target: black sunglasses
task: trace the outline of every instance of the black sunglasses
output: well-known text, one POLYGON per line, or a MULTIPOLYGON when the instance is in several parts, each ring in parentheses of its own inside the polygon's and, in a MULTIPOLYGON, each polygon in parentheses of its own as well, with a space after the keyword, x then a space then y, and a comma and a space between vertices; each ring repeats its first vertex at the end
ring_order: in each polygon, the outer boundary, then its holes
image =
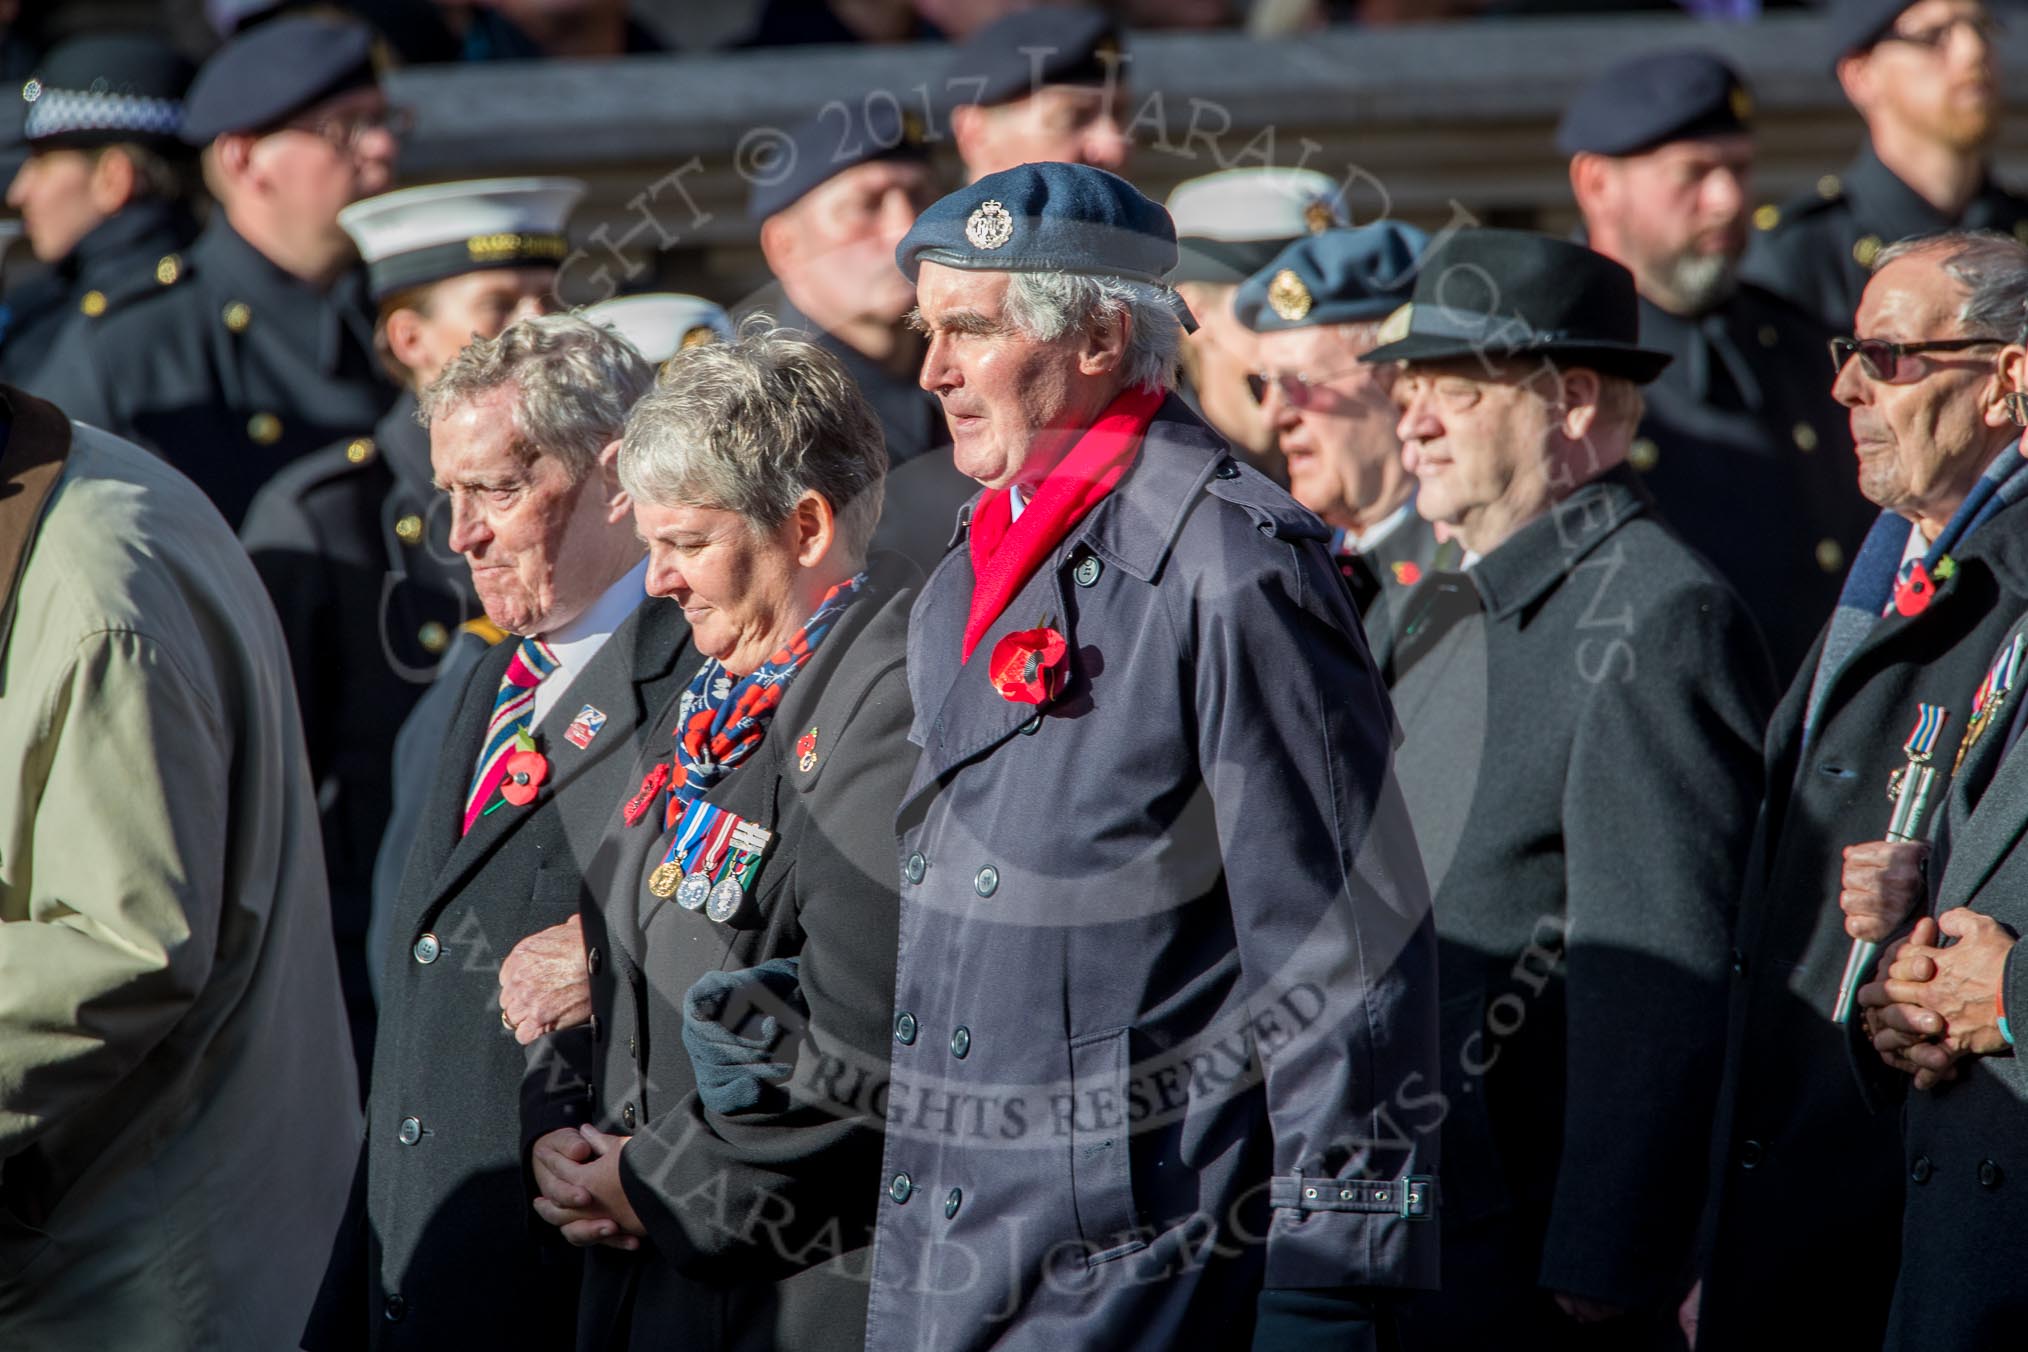
POLYGON ((1902 367, 1905 358, 1928 352, 1957 351, 1983 346, 2003 345, 2003 340, 1989 337, 1974 337, 1901 343, 1884 340, 1837 337, 1829 340, 1829 350, 1835 374, 1841 373, 1854 355, 1858 355, 1863 373, 1876 381, 1894 382, 1910 375, 1902 367))

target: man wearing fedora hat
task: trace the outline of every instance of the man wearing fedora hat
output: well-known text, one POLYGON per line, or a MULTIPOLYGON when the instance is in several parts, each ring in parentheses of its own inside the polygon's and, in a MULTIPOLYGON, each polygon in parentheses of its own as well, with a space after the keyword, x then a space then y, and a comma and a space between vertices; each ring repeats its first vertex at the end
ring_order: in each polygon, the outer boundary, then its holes
POLYGON ((1699 1170, 1722 1050, 1729 912, 1759 793, 1759 742, 1773 688, 1765 651, 1741 600, 1657 518, 1624 461, 1641 413, 1640 389, 1669 359, 1639 345, 1634 281, 1623 267, 1575 243, 1509 230, 1470 229, 1440 240, 1423 260, 1410 302, 1365 361, 1402 363, 1392 385, 1406 461, 1419 479, 1417 509, 1467 550, 1463 573, 1433 573, 1403 603, 1393 699, 1403 726, 1400 774, 1432 890, 1440 945, 1445 1290, 1419 1300, 1404 1341, 1415 1348, 1569 1348, 1587 1323, 1584 1347, 1643 1347, 1674 1315, 1701 1195, 1699 1170))

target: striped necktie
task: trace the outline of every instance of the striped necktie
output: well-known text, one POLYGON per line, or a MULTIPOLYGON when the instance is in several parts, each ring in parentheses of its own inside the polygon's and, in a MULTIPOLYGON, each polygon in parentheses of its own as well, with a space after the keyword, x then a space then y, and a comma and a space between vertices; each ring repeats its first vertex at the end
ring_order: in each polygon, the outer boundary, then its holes
POLYGON ((470 786, 461 834, 468 833, 505 776, 507 759, 513 754, 517 735, 530 730, 536 687, 560 665, 550 647, 538 639, 525 636, 519 643, 503 675, 470 786))

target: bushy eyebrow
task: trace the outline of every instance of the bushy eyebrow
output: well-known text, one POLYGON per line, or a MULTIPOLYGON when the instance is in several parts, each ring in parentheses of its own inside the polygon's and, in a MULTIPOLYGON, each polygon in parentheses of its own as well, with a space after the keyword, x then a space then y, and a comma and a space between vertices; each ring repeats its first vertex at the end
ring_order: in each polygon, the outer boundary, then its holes
POLYGON ((1005 325, 974 310, 956 310, 943 315, 934 325, 924 317, 919 307, 910 311, 906 323, 918 333, 929 335, 934 329, 949 333, 972 335, 988 335, 1004 331, 1005 325))

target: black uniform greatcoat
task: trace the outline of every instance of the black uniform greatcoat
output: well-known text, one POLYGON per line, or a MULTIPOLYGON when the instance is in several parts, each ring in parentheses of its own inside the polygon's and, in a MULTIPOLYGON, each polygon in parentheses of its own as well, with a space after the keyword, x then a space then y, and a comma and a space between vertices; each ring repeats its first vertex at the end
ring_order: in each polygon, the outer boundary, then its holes
MULTIPOLYGON (((459 834, 470 776, 514 642, 498 643, 475 665, 450 728, 389 932, 367 1130, 353 1226, 342 1234, 312 1324, 311 1348, 567 1347, 574 1324, 580 1265, 574 1251, 533 1215, 518 1103, 531 1062, 554 1070, 560 1084, 589 1068, 590 1038, 584 1028, 553 1035, 524 1052, 500 1021, 498 967, 517 941, 576 915, 584 870, 628 790, 627 778, 639 750, 657 731, 649 716, 673 698, 697 660, 679 607, 650 597, 610 636, 534 731, 552 769, 533 804, 482 814, 468 835, 459 834), (606 713, 607 723, 582 750, 563 737, 564 729, 586 703, 606 713)), ((539 1129, 586 1120, 588 1098, 558 1095, 556 1118, 539 1129)))
POLYGON ((1944 215, 1882 163, 1869 142, 1841 175, 1826 175, 1812 192, 1774 209, 1762 207, 1742 275, 1795 302, 1835 334, 1848 334, 1873 260, 1881 248, 1904 238, 1957 228, 1995 230, 2020 236, 2028 224, 2028 200, 2005 189, 1989 177, 1957 220, 1944 215))
MULTIPOLYGON (((2018 1052, 1963 1058, 1955 1079, 1926 1092, 1907 1092, 1900 1163, 1905 1196, 1900 1265, 1888 1325, 1887 1352, 2014 1352, 2028 1324, 2028 1279, 2021 1258, 2028 1249, 2028 1209, 2022 1206, 2021 1189, 2028 1184, 2028 1067, 2018 1052)), ((1995 919, 2017 937, 2028 932, 2028 760, 2018 744, 2028 692, 2020 684, 1971 752, 1949 794, 1943 857, 1932 914, 1964 906, 1995 919)), ((2006 959, 2001 993, 2011 1032, 2028 1021, 2028 944, 2016 943, 2006 959)), ((2017 623, 1988 656, 1997 657, 2028 625, 2017 623)), ((1956 700, 1967 708, 1977 685, 1962 686, 1956 700)))
POLYGON ((1394 676, 1393 657, 1395 634, 1405 601, 1423 577, 1433 571, 1455 567, 1462 557, 1462 549, 1455 540, 1439 542, 1433 525, 1417 513, 1411 499, 1405 520, 1384 538, 1362 553, 1345 552, 1340 539, 1333 557, 1352 594, 1361 619, 1368 646, 1384 679, 1391 685, 1394 676))
POLYGON ((27 390, 37 388, 37 376, 61 337, 74 328, 91 330, 100 319, 135 300, 178 280, 184 263, 180 255, 197 233, 196 221, 184 205, 167 199, 147 198, 135 202, 82 236, 69 254, 41 276, 10 293, 0 314, 0 378, 27 390))
POLYGON ((900 948, 884 1164, 865 1184, 880 1194, 869 1350, 1246 1347, 1263 1288, 1400 1288, 1434 1283, 1433 1186, 1408 1179, 1437 1173, 1427 1112, 1411 1111, 1434 1078, 1434 955, 1421 878, 1390 769, 1392 716, 1319 522, 1263 477, 1234 463, 1225 443, 1173 396, 1161 406, 1127 475, 1057 546, 961 665, 961 642, 975 583, 968 549, 952 550, 926 585, 910 623, 908 672, 921 760, 899 818, 900 948), (1046 625, 1066 638, 1067 683, 1041 708, 1002 697, 985 670, 1003 637, 1046 625))
MULTIPOLYGON (((1893 807, 1885 792, 1891 774, 1907 763, 1903 748, 1922 702, 1942 704, 1950 713, 1935 764, 1948 773, 1977 688, 1999 638, 2028 608, 2028 502, 2002 507, 1953 553, 1958 565, 1920 615, 1883 617, 1827 686, 1809 754, 1802 755, 1803 716, 1822 637, 1771 720, 1764 753, 1767 792, 1749 859, 1735 941, 1726 1081, 1712 1146, 1712 1184, 1705 1225, 1702 1324, 1716 1347, 1878 1346, 1893 1277, 1902 1173, 1896 1115, 1869 1105, 1851 1071, 1843 1031, 1829 1019, 1850 947, 1838 901, 1844 846, 1882 838, 1893 807)), ((1943 784, 1932 796, 1932 814, 1943 806, 1943 784)))
MULTIPOLYGON (((706 1352, 818 1349, 858 1352, 863 1342, 880 1139, 878 1114, 824 1088, 842 1078, 884 1077, 895 966, 897 885, 892 868, 893 819, 915 760, 906 739, 911 710, 903 667, 913 568, 900 559, 876 560, 869 588, 848 608, 786 693, 759 749, 708 792, 706 801, 777 833, 753 893, 730 925, 652 895, 645 884, 672 844, 659 798, 637 826, 619 826, 618 806, 582 903, 587 943, 603 955, 592 975, 599 1062, 597 1107, 605 1129, 632 1136, 619 1164, 623 1185, 649 1236, 638 1253, 588 1250, 578 1345, 582 1352, 683 1348, 706 1352), (799 955, 801 988, 812 1014, 798 1082, 813 1092, 767 1121, 729 1120, 702 1108, 681 1033, 682 996, 700 975, 799 955), (808 734, 815 739, 807 769, 796 746, 808 734)), ((657 760, 669 761, 678 714, 674 700, 652 721, 655 731, 633 771, 636 786, 657 760)))
POLYGON ((255 498, 240 534, 275 604, 290 649, 313 776, 318 788, 340 966, 362 1071, 371 1070, 372 998, 366 942, 375 858, 391 809, 391 747, 406 715, 436 674, 439 660, 460 623, 481 614, 465 560, 448 548, 449 500, 433 490, 427 432, 415 422, 416 397, 405 392, 367 437, 356 436, 297 460, 279 472, 255 498))
POLYGON ((258 489, 285 463, 373 426, 397 394, 376 365, 361 272, 348 272, 329 292, 319 292, 276 266, 234 231, 220 211, 191 245, 175 282, 66 336, 37 377, 38 391, 77 418, 155 449, 202 488, 236 529, 258 489))
POLYGON ((1726 958, 1737 876, 1760 793, 1758 745, 1773 691, 1764 650, 1741 601, 1650 512, 1631 472, 1617 468, 1588 483, 1479 560, 1467 574, 1435 575, 1407 602, 1393 694, 1404 732, 1398 770, 1433 891, 1443 1000, 1444 1290, 1420 1299, 1405 1345, 1412 1348, 1567 1348, 1577 1332, 1545 1293, 1562 1291, 1637 1313, 1594 1332, 1598 1346, 1644 1346, 1650 1329, 1670 1322, 1685 1289, 1702 1189, 1699 1169, 1721 1066, 1726 958))
POLYGON ((1631 460, 1667 522, 1729 582, 1751 611, 1770 649, 1778 680, 1791 676, 1836 603, 1848 559, 1855 555, 1878 511, 1860 495, 1846 412, 1831 398, 1830 331, 1783 299, 1750 283, 1741 283, 1732 296, 1702 317, 1682 317, 1640 300, 1641 345, 1670 353, 1674 359, 1643 391, 1646 407, 1631 460))

